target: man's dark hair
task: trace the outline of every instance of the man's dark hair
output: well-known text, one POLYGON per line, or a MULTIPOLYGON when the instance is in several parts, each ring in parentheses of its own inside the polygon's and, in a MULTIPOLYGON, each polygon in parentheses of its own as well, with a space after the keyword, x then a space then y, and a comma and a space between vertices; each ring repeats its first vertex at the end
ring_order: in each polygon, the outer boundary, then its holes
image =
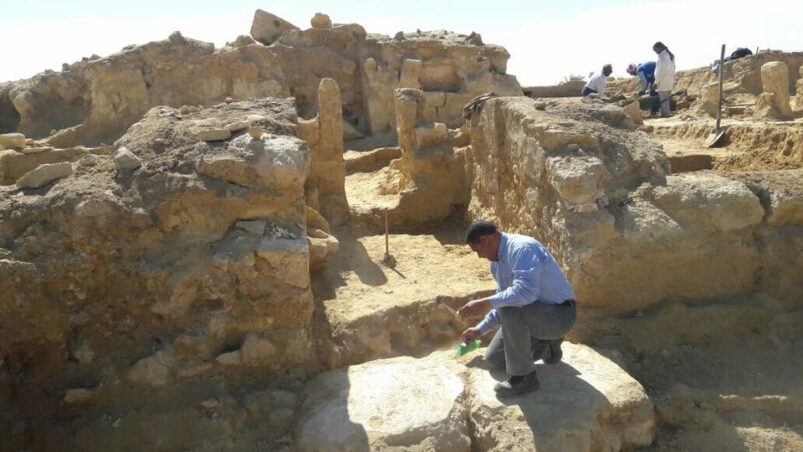
POLYGON ((478 242, 481 236, 490 235, 497 233, 497 228, 495 224, 491 222, 483 220, 479 220, 472 223, 466 231, 465 240, 467 244, 478 242))
POLYGON ((608 76, 609 75, 612 73, 612 65, 610 64, 605 64, 603 67, 602 71, 604 75, 608 76))

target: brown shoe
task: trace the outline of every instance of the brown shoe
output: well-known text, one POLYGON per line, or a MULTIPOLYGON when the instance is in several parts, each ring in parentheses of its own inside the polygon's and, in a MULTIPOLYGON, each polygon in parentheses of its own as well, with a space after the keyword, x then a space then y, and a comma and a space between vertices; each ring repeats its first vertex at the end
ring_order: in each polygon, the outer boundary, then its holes
POLYGON ((497 383, 493 388, 499 397, 512 397, 536 390, 539 388, 539 382, 535 370, 529 374, 522 376, 511 376, 505 381, 497 383))

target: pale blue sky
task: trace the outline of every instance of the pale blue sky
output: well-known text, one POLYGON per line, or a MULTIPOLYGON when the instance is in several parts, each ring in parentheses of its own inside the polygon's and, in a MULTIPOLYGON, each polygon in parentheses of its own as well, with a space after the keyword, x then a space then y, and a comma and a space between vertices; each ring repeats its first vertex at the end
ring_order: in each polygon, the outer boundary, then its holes
POLYGON ((517 76, 522 84, 553 84, 569 73, 586 74, 609 62, 614 65, 614 75, 623 76, 626 64, 654 58, 650 48, 656 39, 665 42, 677 56, 680 69, 706 65, 718 55, 719 45, 774 48, 788 51, 803 50, 803 34, 800 30, 800 19, 803 15, 803 0, 762 0, 758 9, 755 1, 727 0, 656 0, 560 1, 470 0, 445 2, 413 0, 290 1, 150 0, 107 1, 95 0, 4 0, 0 22, 0 50, 4 63, 0 68, 0 81, 29 77, 45 69, 59 70, 63 62, 70 63, 90 54, 108 55, 129 44, 138 44, 165 38, 174 30, 180 30, 185 36, 211 42, 219 46, 241 34, 248 34, 254 10, 260 8, 274 13, 301 27, 308 27, 310 18, 318 11, 328 14, 335 23, 359 22, 368 32, 392 35, 399 31, 447 29, 466 34, 472 31, 481 33, 485 42, 503 45, 512 54, 507 72, 517 76))

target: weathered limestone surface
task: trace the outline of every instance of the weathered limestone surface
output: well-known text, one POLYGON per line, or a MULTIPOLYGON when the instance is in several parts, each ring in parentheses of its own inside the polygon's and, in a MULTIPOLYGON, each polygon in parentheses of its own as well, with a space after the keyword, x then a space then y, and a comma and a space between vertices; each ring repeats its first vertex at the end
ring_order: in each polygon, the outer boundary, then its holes
POLYGON ((473 446, 485 450, 619 450, 651 444, 657 421, 653 406, 640 384, 617 365, 586 346, 565 344, 564 363, 553 366, 539 366, 541 389, 507 402, 500 401, 493 392, 495 377, 487 371, 478 352, 457 360, 451 351, 437 352, 423 359, 404 357, 374 361, 321 374, 307 384, 306 397, 296 429, 296 445, 299 450, 376 450, 386 448, 434 450, 471 450, 473 446))
POLYGON ((783 62, 777 61, 764 64, 761 68, 761 76, 763 91, 756 101, 755 114, 760 117, 780 119, 793 119, 793 113, 790 106, 789 75, 789 71, 787 65, 783 62))
POLYGON ((796 97, 795 95, 796 109, 799 110, 803 110, 803 64, 799 70, 798 77, 796 83, 796 97))
MULTIPOLYGON (((782 246, 768 246, 774 236, 793 251, 801 248, 795 232, 784 232, 788 226, 773 226, 769 206, 743 182, 707 171, 667 176, 667 161, 659 146, 644 134, 623 129, 613 110, 573 101, 563 101, 541 112, 533 108, 531 99, 492 99, 471 123, 473 172, 471 216, 496 219, 504 229, 530 234, 544 242, 563 264, 589 320, 598 315, 639 310, 668 298, 697 300, 729 296, 765 289, 782 300, 794 301, 800 273, 782 269, 785 265, 795 269, 796 258, 777 253, 782 246), (779 279, 762 272, 765 259, 784 261, 779 279)), ((797 218, 790 214, 781 214, 779 218, 797 218)))
POLYGON ((466 390, 461 369, 448 352, 434 354, 424 360, 406 357, 375 361, 321 374, 307 385, 307 395, 296 431, 296 444, 300 451, 344 450, 374 450, 386 448, 469 451, 470 445, 469 432, 463 406, 466 390))
POLYGON ((275 15, 260 9, 257 9, 254 15, 250 33, 253 39, 265 45, 269 45, 276 41, 279 36, 290 30, 298 30, 298 27, 275 15))
POLYGON ((294 135, 296 116, 292 100, 266 100, 225 103, 183 114, 169 107, 154 107, 119 140, 115 147, 135 150, 141 165, 136 171, 119 171, 112 154, 86 154, 76 163, 64 162, 41 166, 33 172, 48 168, 65 168, 62 179, 42 190, 20 190, 13 186, 0 186, 0 346, 10 369, 26 369, 24 378, 15 376, 12 404, 19 419, 28 419, 26 437, 37 439, 49 437, 46 427, 58 405, 47 399, 70 389, 85 389, 122 410, 136 400, 138 392, 226 374, 231 382, 250 369, 266 377, 277 370, 296 369, 301 373, 317 366, 310 336, 313 305, 310 284, 304 184, 310 168, 307 144, 294 135), (243 128, 227 141, 199 142, 198 130, 224 128, 258 114, 260 119, 250 121, 267 132, 255 140, 243 128), (232 367, 214 360, 220 354, 234 350, 238 351, 242 364, 232 367))
POLYGON ((542 450, 620 450, 649 445, 653 439, 657 425, 653 404, 647 396, 642 385, 616 364, 590 348, 582 345, 564 344, 564 362, 553 366, 541 366, 538 370, 540 389, 511 403, 499 400, 493 390, 494 378, 484 368, 469 368, 469 377, 471 393, 469 411, 478 448, 482 450, 515 451, 542 450))

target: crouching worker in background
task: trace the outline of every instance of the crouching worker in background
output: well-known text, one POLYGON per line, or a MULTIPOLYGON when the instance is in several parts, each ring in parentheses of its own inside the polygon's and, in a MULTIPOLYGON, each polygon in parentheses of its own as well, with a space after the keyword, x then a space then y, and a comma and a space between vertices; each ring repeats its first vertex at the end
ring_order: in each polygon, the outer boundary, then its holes
POLYGON ((500 232, 492 222, 478 221, 469 226, 464 240, 478 256, 489 260, 491 272, 497 283, 497 291, 493 296, 468 302, 457 312, 465 318, 487 314, 479 324, 463 331, 463 340, 468 343, 496 326, 501 325, 486 350, 485 359, 491 366, 505 370, 509 378, 503 382, 497 383, 494 389, 500 397, 512 396, 535 390, 539 385, 534 362, 542 358, 547 365, 557 363, 562 359, 561 343, 576 321, 575 293, 573 289, 550 252, 539 242, 530 237, 500 232))

